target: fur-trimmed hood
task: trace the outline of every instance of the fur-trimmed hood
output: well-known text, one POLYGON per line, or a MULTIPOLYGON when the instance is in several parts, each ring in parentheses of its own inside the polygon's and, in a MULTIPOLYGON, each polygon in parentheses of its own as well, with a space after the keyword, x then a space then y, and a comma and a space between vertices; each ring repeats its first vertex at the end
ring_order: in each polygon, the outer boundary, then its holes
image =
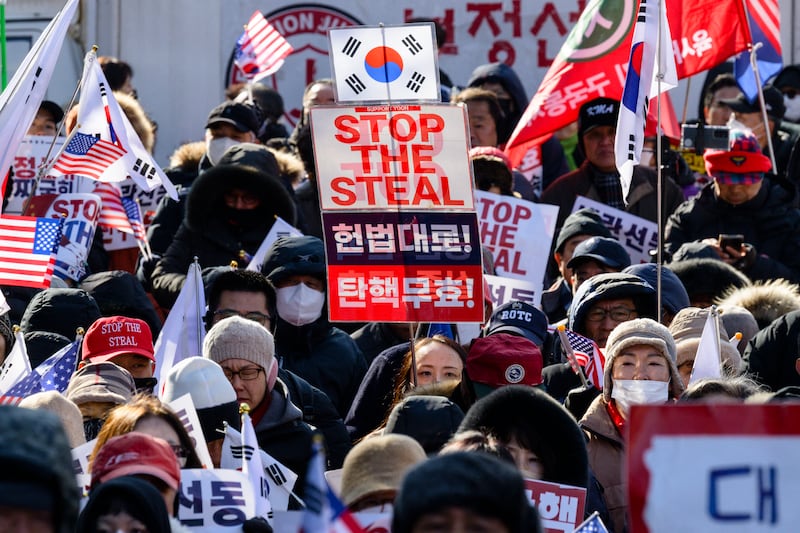
POLYGON ((241 165, 217 165, 202 172, 193 184, 187 200, 185 222, 193 231, 203 231, 208 222, 217 223, 217 216, 224 211, 224 193, 234 188, 240 188, 257 194, 262 202, 256 209, 270 225, 275 215, 279 216, 290 224, 295 225, 295 207, 291 197, 286 189, 277 178, 252 167, 241 165))
POLYGON ((460 426, 458 431, 476 430, 489 434, 537 434, 543 436, 541 442, 546 449, 544 453, 537 453, 544 466, 544 481, 559 483, 582 487, 587 487, 589 477, 588 458, 584 436, 575 420, 565 408, 547 394, 533 387, 517 385, 509 385, 500 388, 479 400, 470 408, 460 426))
POLYGON ((184 144, 180 146, 171 154, 169 162, 170 168, 179 168, 185 170, 189 170, 196 171, 206 151, 206 144, 203 140, 184 144))
POLYGON ((772 281, 761 282, 745 287, 732 289, 723 294, 718 300, 717 304, 724 307, 735 306, 743 307, 752 313, 758 324, 759 328, 764 328, 780 317, 793 311, 800 310, 800 286, 781 279, 771 280, 772 281))

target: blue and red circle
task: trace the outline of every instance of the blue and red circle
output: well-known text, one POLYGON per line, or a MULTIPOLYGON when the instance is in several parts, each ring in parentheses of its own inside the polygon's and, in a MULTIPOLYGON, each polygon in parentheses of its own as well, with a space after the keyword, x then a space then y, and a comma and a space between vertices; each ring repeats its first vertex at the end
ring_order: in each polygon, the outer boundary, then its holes
POLYGON ((364 62, 365 69, 368 75, 373 79, 381 83, 391 83, 401 76, 403 69, 403 61, 401 55, 391 47, 379 46, 370 50, 366 55, 364 62))

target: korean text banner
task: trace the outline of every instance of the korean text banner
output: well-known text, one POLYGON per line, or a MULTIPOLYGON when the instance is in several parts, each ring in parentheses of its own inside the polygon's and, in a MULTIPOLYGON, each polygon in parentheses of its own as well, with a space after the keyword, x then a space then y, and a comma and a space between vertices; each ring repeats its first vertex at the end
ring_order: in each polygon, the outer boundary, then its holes
POLYGON ((313 107, 310 114, 316 162, 317 180, 323 210, 379 210, 386 209, 409 210, 429 209, 433 210, 468 211, 473 209, 472 174, 468 154, 467 120, 465 107, 442 104, 408 105, 341 107, 313 107))
POLYGON ((482 267, 476 213, 446 213, 427 211, 423 212, 345 213, 340 212, 322 213, 328 266, 330 320, 335 321, 430 322, 483 322, 482 267))

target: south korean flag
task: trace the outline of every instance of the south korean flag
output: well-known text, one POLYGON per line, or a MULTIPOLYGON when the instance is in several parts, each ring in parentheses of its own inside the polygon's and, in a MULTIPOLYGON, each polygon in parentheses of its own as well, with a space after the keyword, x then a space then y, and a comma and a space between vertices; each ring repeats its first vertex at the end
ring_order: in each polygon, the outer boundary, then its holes
POLYGON ((421 23, 396 26, 362 27, 350 27, 331 29, 328 34, 334 77, 336 84, 336 103, 419 101, 439 102, 440 97, 436 43, 434 37, 434 27, 432 23, 421 23))

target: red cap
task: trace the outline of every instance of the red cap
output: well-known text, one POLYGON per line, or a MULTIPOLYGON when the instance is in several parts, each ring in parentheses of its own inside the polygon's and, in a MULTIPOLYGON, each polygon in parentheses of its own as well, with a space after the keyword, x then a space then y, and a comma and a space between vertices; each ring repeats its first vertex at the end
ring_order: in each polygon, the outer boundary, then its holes
POLYGON ((91 471, 91 487, 116 478, 128 475, 150 475, 161 480, 171 488, 177 491, 180 480, 180 468, 178 460, 171 446, 164 440, 137 431, 110 438, 99 450, 92 464, 91 471))
POLYGON ((125 354, 136 354, 147 358, 155 362, 151 330, 145 321, 138 319, 121 316, 100 317, 89 327, 84 337, 82 345, 82 360, 90 360, 94 362, 103 362, 125 354))
POLYGON ((466 365, 467 374, 471 381, 495 387, 516 384, 535 386, 543 382, 542 376, 543 358, 540 349, 531 341, 523 337, 506 333, 499 333, 476 339, 472 344, 468 353, 466 365))

